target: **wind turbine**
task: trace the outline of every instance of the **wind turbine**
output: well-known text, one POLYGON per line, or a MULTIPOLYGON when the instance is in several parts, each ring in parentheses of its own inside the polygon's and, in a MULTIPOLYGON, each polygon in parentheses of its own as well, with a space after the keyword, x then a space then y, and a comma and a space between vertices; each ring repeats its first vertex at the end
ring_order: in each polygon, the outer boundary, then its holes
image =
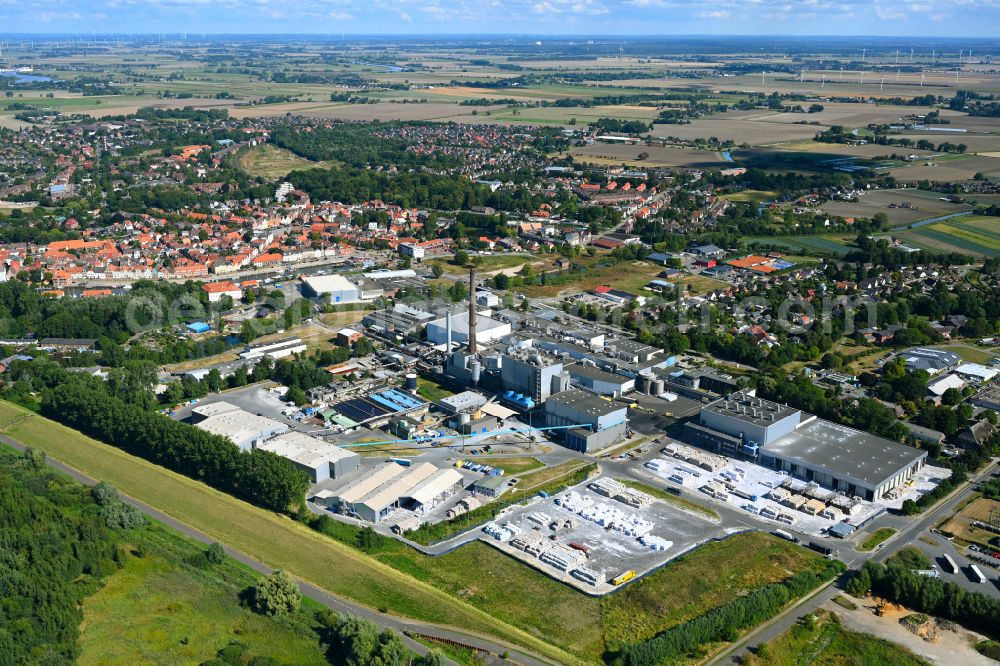
POLYGON ((825 86, 825 80, 826 76, 824 73, 822 76, 821 84, 821 88, 822 90, 825 86))
POLYGON ((921 76, 920 87, 923 87, 925 78, 925 76, 922 72, 921 76))
POLYGON ((863 62, 865 62, 866 56, 866 48, 863 48, 862 61, 863 62))
POLYGON ((883 76, 881 77, 880 86, 880 92, 882 91, 884 87, 884 83, 885 77, 883 76))
POLYGON ((898 83, 900 76, 900 71, 901 70, 897 69, 896 80, 898 83))
POLYGON ((895 64, 898 64, 899 62, 899 49, 896 50, 895 64))

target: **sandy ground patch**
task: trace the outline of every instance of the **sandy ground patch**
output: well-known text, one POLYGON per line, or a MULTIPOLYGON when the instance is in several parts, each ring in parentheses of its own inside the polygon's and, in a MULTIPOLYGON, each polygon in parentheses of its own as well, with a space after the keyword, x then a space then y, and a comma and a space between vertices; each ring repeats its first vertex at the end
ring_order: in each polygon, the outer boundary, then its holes
MULTIPOLYGON (((882 617, 878 617, 868 608, 860 604, 858 610, 847 610, 832 602, 828 602, 824 607, 838 616, 845 627, 852 630, 871 634, 902 645, 924 658, 943 665, 988 666, 997 663, 977 653, 972 645, 986 637, 959 627, 954 631, 941 630, 936 642, 925 641, 899 624, 900 618, 910 615, 910 611, 889 611, 882 617)), ((864 604, 871 606, 871 600, 867 599, 864 604)))

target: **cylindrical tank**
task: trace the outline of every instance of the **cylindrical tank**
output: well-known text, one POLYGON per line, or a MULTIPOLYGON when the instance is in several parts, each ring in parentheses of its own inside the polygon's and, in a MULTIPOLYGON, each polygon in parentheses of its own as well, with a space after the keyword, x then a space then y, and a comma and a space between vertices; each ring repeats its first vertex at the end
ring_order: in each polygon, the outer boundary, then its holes
POLYGON ((649 394, 655 396, 659 396, 664 392, 665 388, 665 382, 661 379, 655 379, 650 382, 649 394))
POLYGON ((409 373, 405 375, 405 388, 408 390, 415 391, 417 388, 417 375, 414 373, 409 373))
POLYGON ((647 394, 649 390, 649 386, 650 378, 647 376, 642 374, 636 375, 635 384, 636 391, 640 393, 647 394))
POLYGON ((472 381, 474 385, 479 383, 481 374, 481 364, 477 361, 471 361, 469 365, 472 381))
POLYGON ((471 418, 469 413, 461 412, 458 416, 459 423, 463 425, 470 423, 471 418))

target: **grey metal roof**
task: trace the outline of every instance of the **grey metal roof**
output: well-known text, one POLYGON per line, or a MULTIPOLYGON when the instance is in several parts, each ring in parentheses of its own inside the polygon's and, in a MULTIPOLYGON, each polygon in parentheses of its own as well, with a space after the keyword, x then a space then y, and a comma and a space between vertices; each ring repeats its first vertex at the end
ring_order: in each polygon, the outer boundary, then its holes
POLYGON ((875 489, 927 455, 926 451, 921 450, 814 417, 790 433, 761 448, 762 453, 824 470, 836 477, 858 481, 875 489))

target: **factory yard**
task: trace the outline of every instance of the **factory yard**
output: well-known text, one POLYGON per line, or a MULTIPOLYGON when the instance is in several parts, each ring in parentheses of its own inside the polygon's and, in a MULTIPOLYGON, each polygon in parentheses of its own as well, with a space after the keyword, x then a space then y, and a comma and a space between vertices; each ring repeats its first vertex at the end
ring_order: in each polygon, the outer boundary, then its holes
POLYGON ((631 495, 643 506, 634 506, 608 496, 596 489, 616 486, 616 482, 603 476, 588 481, 553 498, 540 498, 524 506, 518 506, 485 527, 481 539, 492 546, 542 572, 587 594, 602 595, 614 591, 618 586, 648 573, 707 541, 720 538, 736 531, 704 516, 690 513, 635 490, 631 495))
POLYGON ((830 528, 840 524, 849 525, 853 531, 890 509, 898 510, 906 499, 914 500, 935 487, 951 474, 950 470, 933 466, 926 466, 917 471, 909 483, 874 501, 849 498, 759 465, 718 456, 677 443, 671 443, 661 452, 662 456, 644 463, 645 473, 702 500, 730 506, 745 514, 747 519, 762 529, 779 529, 812 537, 831 538, 830 528), (683 459, 664 452, 672 450, 682 454, 687 450, 718 465, 713 472, 690 462, 696 458, 683 459))

